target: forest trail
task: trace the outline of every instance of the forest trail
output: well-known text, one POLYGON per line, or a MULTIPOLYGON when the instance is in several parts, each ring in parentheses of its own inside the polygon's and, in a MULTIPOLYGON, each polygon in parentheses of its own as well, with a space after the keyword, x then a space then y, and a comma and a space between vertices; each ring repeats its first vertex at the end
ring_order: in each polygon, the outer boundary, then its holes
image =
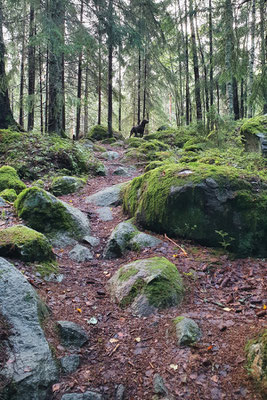
MULTIPOLYGON (((60 380, 53 388, 53 400, 60 400, 64 393, 81 393, 90 389, 99 391, 108 399, 119 399, 116 389, 118 385, 125 385, 125 400, 148 400, 154 397, 153 378, 157 372, 161 375, 169 392, 168 399, 204 400, 261 399, 260 395, 255 391, 245 369, 245 356, 244 349, 247 339, 253 337, 264 325, 264 319, 256 315, 266 303, 264 288, 264 272, 267 262, 259 259, 246 259, 232 260, 226 255, 211 248, 207 248, 176 239, 177 244, 184 247, 186 254, 162 235, 157 235, 164 243, 157 248, 144 250, 139 253, 129 251, 121 258, 110 260, 102 259, 103 250, 112 231, 119 222, 127 219, 120 206, 111 208, 113 219, 109 221, 101 221, 98 216, 99 207, 86 203, 86 197, 114 184, 124 182, 141 173, 142 169, 137 167, 136 171, 130 178, 113 175, 114 168, 126 165, 121 161, 125 150, 106 145, 107 150, 118 151, 120 158, 110 161, 105 161, 99 156, 108 169, 107 176, 91 178, 85 187, 78 193, 64 196, 60 198, 90 215, 91 227, 91 235, 100 238, 100 245, 91 249, 94 255, 93 260, 82 263, 73 262, 68 255, 72 247, 56 250, 61 275, 65 275, 62 282, 45 282, 26 271, 26 275, 50 308, 54 319, 72 321, 82 325, 89 335, 89 341, 80 349, 81 363, 77 371, 69 375, 62 375, 60 380), (112 302, 106 290, 106 282, 120 266, 136 259, 147 258, 152 256, 163 256, 175 264, 182 275, 187 288, 185 298, 181 306, 169 308, 146 318, 136 318, 112 302), (180 315, 187 316, 194 319, 201 328, 203 335, 199 343, 191 347, 178 347, 172 331, 172 319, 180 315)), ((45 329, 50 343, 58 358, 71 353, 59 343, 52 324, 48 323, 45 329)), ((16 263, 17 268, 23 267, 16 263)))

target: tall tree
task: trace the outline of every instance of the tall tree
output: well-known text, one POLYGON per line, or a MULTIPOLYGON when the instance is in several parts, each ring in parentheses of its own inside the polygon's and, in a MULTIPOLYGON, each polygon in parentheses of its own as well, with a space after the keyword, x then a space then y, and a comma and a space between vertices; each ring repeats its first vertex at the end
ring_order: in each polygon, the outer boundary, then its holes
POLYGON ((113 105, 112 101, 113 83, 113 0, 109 0, 108 9, 108 27, 107 31, 108 37, 108 132, 110 138, 113 134, 112 129, 112 121, 113 105))
MULTIPOLYGON (((82 63, 83 53, 82 48, 79 55, 78 64, 78 74, 77 93, 77 102, 76 121, 76 140, 78 140, 80 132, 81 111, 81 104, 82 84, 82 63)), ((84 10, 83 0, 81 0, 80 19, 81 26, 82 26, 83 18, 83 8, 84 10)))
POLYGON ((233 44, 234 40, 233 29, 233 15, 232 4, 231 0, 225 0, 225 39, 225 63, 227 78, 227 102, 229 115, 233 117, 234 113, 234 108, 233 99, 234 95, 233 90, 233 44))
POLYGON ((28 131, 32 131, 34 125, 35 103, 35 46, 34 42, 35 30, 35 9, 33 4, 31 2, 30 6, 29 29, 29 35, 28 58, 28 131))

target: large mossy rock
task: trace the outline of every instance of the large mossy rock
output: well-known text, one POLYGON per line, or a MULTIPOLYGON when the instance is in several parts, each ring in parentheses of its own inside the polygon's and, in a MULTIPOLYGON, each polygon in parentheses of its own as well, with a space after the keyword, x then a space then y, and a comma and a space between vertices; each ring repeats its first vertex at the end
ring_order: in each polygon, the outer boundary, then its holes
POLYGON ((15 190, 13 189, 6 189, 1 192, 0 193, 0 197, 1 197, 7 201, 10 202, 14 202, 16 200, 17 196, 17 194, 15 190))
POLYGON ((263 115, 254 117, 245 121, 240 130, 242 136, 245 144, 245 150, 250 151, 258 152, 263 154, 263 156, 267 157, 267 115, 263 115))
POLYGON ((4 256, 12 258, 17 258, 21 259, 25 261, 51 261, 55 259, 55 256, 52 250, 52 246, 46 237, 41 233, 29 228, 22 225, 19 225, 4 229, 0 231, 0 256, 4 256))
POLYGON ((2 191, 6 189, 14 189, 17 194, 19 193, 26 188, 26 186, 19 178, 17 173, 15 169, 9 166, 4 166, 0 168, 0 191, 2 191))
POLYGON ((264 395, 267 395, 267 329, 265 329, 261 335, 256 339, 248 343, 246 348, 247 358, 247 367, 248 371, 253 378, 260 389, 264 395))
POLYGON ((46 233, 52 237, 61 232, 70 236, 78 239, 86 235, 90 234, 90 228, 89 221, 86 215, 79 210, 58 199, 54 196, 44 190, 37 187, 33 187, 23 191, 18 197, 14 205, 17 211, 19 217, 23 219, 30 227, 42 233, 46 233))
POLYGON ((51 185, 51 191, 55 196, 59 196, 68 194, 76 192, 83 187, 86 183, 85 179, 69 176, 60 176, 54 178, 51 185))
POLYGON ((245 171, 234 168, 222 166, 211 166, 203 164, 192 163, 187 167, 180 165, 167 165, 150 171, 143 175, 132 180, 125 190, 124 197, 124 209, 130 216, 134 216, 141 225, 149 230, 161 233, 166 233, 170 236, 196 240, 202 244, 212 246, 222 246, 235 252, 242 256, 246 256, 250 254, 266 256, 267 252, 267 181, 245 171))
POLYGON ((94 125, 90 130, 88 134, 88 139, 99 141, 102 140, 109 138, 108 129, 108 128, 101 125, 94 125))
POLYGON ((37 295, 35 291, 24 276, 11 264, 2 258, 0 258, 0 312, 8 323, 11 333, 6 342, 9 360, 0 373, 7 383, 0 395, 1 400, 44 400, 52 397, 51 388, 52 384, 58 380, 58 374, 56 363, 54 360, 40 324, 48 314, 48 311, 37 295))
POLYGON ((108 288, 113 299, 123 308, 130 307, 134 315, 144 316, 148 315, 159 309, 165 308, 179 304, 182 300, 184 291, 182 279, 175 265, 170 262, 164 257, 152 257, 154 258, 143 259, 135 261, 121 267, 108 282, 108 288))

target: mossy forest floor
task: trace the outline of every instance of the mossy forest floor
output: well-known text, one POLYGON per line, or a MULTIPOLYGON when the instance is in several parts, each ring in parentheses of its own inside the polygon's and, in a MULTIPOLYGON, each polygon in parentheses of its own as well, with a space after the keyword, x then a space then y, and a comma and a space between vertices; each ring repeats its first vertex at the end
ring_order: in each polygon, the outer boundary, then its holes
MULTIPOLYGON (((223 252, 179 240, 175 242, 183 247, 186 254, 172 242, 162 236, 156 235, 165 243, 155 250, 145 250, 139 253, 129 252, 121 258, 109 261, 102 259, 103 250, 111 232, 118 223, 126 219, 121 207, 112 208, 113 220, 109 222, 102 222, 97 218, 96 207, 85 203, 85 197, 104 188, 129 179, 112 175, 113 170, 121 164, 120 159, 113 161, 103 161, 109 168, 108 176, 92 178, 78 194, 62 196, 63 200, 89 214, 91 221, 92 235, 100 238, 101 242, 94 250, 94 257, 92 261, 79 264, 71 260, 68 256, 69 248, 57 251, 57 259, 64 278, 61 283, 46 282, 34 275, 28 264, 17 261, 14 266, 21 269, 51 309, 54 320, 69 320, 81 324, 88 332, 90 340, 80 351, 81 364, 76 373, 63 376, 53 388, 53 400, 61 400, 62 394, 71 392, 80 393, 90 389, 98 389, 110 400, 115 399, 115 389, 118 384, 122 384, 126 387, 125 400, 149 400, 153 398, 153 377, 157 372, 162 376, 173 399, 198 400, 244 399, 248 400, 261 399, 245 369, 245 345, 248 339, 254 337, 266 324, 266 316, 262 310, 267 302, 264 274, 266 274, 267 261, 260 259, 233 259, 223 252), (183 276, 187 289, 185 299, 181 306, 168 309, 146 318, 137 318, 130 315, 126 310, 122 310, 112 302, 105 288, 106 282, 119 267, 127 262, 152 256, 163 256, 174 263, 183 276), (180 315, 191 317, 198 323, 204 335, 199 343, 191 347, 178 347, 172 332, 172 319, 180 315), (97 318, 97 325, 87 324, 91 317, 97 318)), ((70 353, 59 344, 51 321, 45 327, 48 339, 58 358, 70 353)), ((0 222, 0 229, 18 222, 11 206, 7 206, 0 222)), ((123 156, 123 149, 104 145, 110 150, 116 150, 123 156)), ((141 174, 141 168, 136 174, 141 174)))

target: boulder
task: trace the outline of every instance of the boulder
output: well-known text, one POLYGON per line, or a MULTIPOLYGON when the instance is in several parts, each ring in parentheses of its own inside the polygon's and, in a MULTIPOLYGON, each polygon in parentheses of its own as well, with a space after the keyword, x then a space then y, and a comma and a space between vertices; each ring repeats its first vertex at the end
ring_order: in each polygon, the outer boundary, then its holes
POLYGON ((260 153, 265 157, 267 157, 267 115, 261 115, 249 119, 245 121, 245 122, 241 127, 240 132, 242 136, 245 146, 245 150, 251 152, 256 152, 260 153))
POLYGON ((264 329, 261 335, 259 335, 255 340, 249 341, 246 347, 247 363, 247 368, 249 373, 255 381, 258 386, 261 390, 264 396, 267 395, 267 329, 264 329))
POLYGON ((190 345, 198 341, 201 337, 202 336, 200 328, 198 326, 195 321, 189 318, 181 316, 180 316, 172 320, 175 326, 177 341, 178 346, 183 345, 190 345))
POLYGON ((79 325, 73 322, 69 321, 58 321, 57 326, 58 326, 59 334, 62 344, 67 347, 82 347, 88 340, 88 336, 85 330, 79 325))
POLYGON ((88 248, 79 244, 77 244, 69 253, 69 257, 73 260, 79 263, 94 259, 92 254, 88 248))
POLYGON ((113 217, 111 209, 108 207, 101 207, 96 210, 96 214, 97 213, 99 220, 100 220, 105 222, 113 220, 113 217))
POLYGON ((90 130, 88 134, 88 138, 92 140, 96 140, 99 141, 105 139, 109 137, 108 130, 108 128, 101 125, 94 125, 90 130))
POLYGON ((15 169, 9 166, 2 166, 0 169, 0 191, 2 191, 6 189, 14 189, 17 194, 19 193, 26 188, 26 186, 19 178, 17 173, 15 169))
POLYGON ((112 160, 118 159, 120 156, 121 155, 117 152, 113 151, 108 151, 102 154, 103 159, 104 158, 111 161, 112 160))
POLYGON ((125 253, 128 248, 134 251, 139 251, 145 248, 150 247, 154 247, 162 243, 162 241, 150 235, 140 232, 129 220, 118 224, 112 232, 110 237, 104 250, 103 258, 110 259, 120 257, 125 253))
POLYGON ((132 167, 127 168, 125 167, 120 166, 118 167, 113 171, 113 175, 122 176, 129 176, 133 175, 136 171, 136 168, 132 167))
POLYGON ((83 187, 86 183, 85 179, 83 179, 71 176, 60 176, 55 178, 54 178, 51 185, 51 191, 55 196, 59 196, 68 194, 76 192, 83 187))
POLYGON ((13 189, 6 189, 1 192, 0 193, 0 197, 4 199, 9 202, 14 202, 16 200, 17 196, 17 194, 15 190, 13 189))
POLYGON ((12 258, 18 258, 24 261, 51 261, 55 259, 55 256, 52 250, 52 246, 46 237, 41 233, 29 228, 22 225, 17 225, 12 227, 7 228, 0 231, 0 256, 6 256, 12 258))
POLYGON ((55 237, 58 241, 60 235, 67 236, 77 239, 81 238, 85 235, 90 233, 90 228, 89 221, 86 215, 79 210, 60 200, 51 194, 37 187, 33 187, 23 191, 18 197, 14 205, 17 211, 19 217, 23 219, 30 227, 38 231, 45 233, 51 237, 55 237))
POLYGON ((111 235, 104 250, 104 255, 103 253, 104 258, 109 259, 116 258, 122 256, 126 250, 132 237, 139 232, 137 229, 132 223, 128 221, 129 222, 123 222, 117 225, 111 234, 111 235))
POLYGON ((86 203, 90 203, 100 207, 117 206, 121 204, 122 204, 122 191, 125 184, 119 184, 112 186, 104 189, 94 194, 87 197, 86 199, 86 203))
POLYGON ((132 262, 121 267, 108 282, 108 289, 113 300, 115 301, 123 308, 129 307, 134 315, 142 316, 146 316, 152 313, 158 309, 166 308, 172 306, 177 305, 182 301, 184 290, 182 279, 175 265, 170 262, 164 257, 152 257, 154 258, 143 259, 132 262))
POLYGON ((101 394, 98 393, 93 391, 86 391, 88 392, 80 393, 76 393, 66 394, 62 396, 61 400, 102 400, 104 399, 101 394))
POLYGON ((83 242, 87 243, 93 247, 98 246, 100 243, 100 239, 96 237, 90 236, 87 236, 83 237, 83 242))
POLYGON ((7 341, 7 347, 9 360, 0 373, 8 382, 0 396, 4 400, 44 400, 51 396, 51 385, 58 380, 58 371, 54 360, 40 324, 48 312, 45 306, 41 301, 33 288, 22 274, 11 264, 2 258, 0 258, 0 312, 7 321, 10 327, 11 333, 7 341))
POLYGON ((265 211, 267 207, 267 180, 239 169, 226 166, 214 166, 203 164, 191 163, 190 168, 183 165, 172 164, 154 169, 139 177, 133 179, 124 191, 124 209, 130 216, 134 216, 139 224, 149 230, 161 233, 166 233, 170 236, 191 239, 208 246, 222 246, 235 252, 240 256, 246 256, 251 254, 266 256, 267 252, 266 240, 267 230, 267 215, 265 211))

